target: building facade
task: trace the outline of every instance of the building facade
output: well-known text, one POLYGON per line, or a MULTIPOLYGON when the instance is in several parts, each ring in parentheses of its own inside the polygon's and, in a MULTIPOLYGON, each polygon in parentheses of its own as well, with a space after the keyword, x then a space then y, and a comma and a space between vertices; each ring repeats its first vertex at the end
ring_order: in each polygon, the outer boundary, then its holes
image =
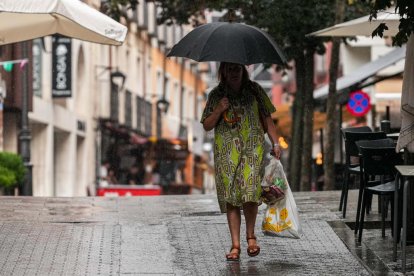
MULTIPOLYGON (((133 165, 148 171, 142 183, 175 183, 177 172, 182 173, 180 180, 191 185, 196 182, 195 171, 197 161, 194 144, 194 122, 198 120, 204 102, 205 82, 199 66, 195 63, 178 58, 166 58, 169 49, 190 30, 189 26, 176 26, 156 25, 157 8, 153 2, 140 1, 135 11, 126 10, 120 22, 128 26, 128 35, 123 45, 118 47, 97 44, 55 36, 1 47, 0 61, 15 60, 23 56, 28 58, 28 73, 25 80, 16 65, 11 73, 0 69, 0 78, 6 82, 7 94, 4 100, 2 147, 4 151, 19 152, 19 133, 21 129, 21 96, 24 90, 29 93, 29 126, 31 133, 30 150, 32 169, 32 187, 34 196, 77 196, 94 195, 99 182, 100 166, 108 161, 120 184, 124 183, 129 170, 133 165), (20 48, 25 46, 29 55, 24 55, 20 48), (29 87, 25 90, 21 86, 25 81, 29 87)), ((84 2, 99 10, 101 1, 92 0, 84 2)))

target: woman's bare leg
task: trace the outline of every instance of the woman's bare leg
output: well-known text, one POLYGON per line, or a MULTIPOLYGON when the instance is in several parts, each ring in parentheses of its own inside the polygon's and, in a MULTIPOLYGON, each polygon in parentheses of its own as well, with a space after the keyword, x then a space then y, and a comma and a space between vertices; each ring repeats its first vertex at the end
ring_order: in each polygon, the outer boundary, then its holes
MULTIPOLYGON (((227 204, 227 218, 230 232, 232 241, 232 248, 240 248, 240 236, 241 216, 240 207, 234 206, 228 203, 227 204)), ((231 253, 241 253, 235 250, 232 250, 231 253)))
MULTIPOLYGON (((257 203, 252 202, 248 202, 248 203, 243 204, 243 212, 245 217, 246 223, 246 238, 249 237, 254 237, 255 229, 256 218, 258 213, 258 207, 257 203)), ((248 246, 253 246, 257 245, 256 240, 254 239, 248 239, 247 242, 248 242, 248 246)))

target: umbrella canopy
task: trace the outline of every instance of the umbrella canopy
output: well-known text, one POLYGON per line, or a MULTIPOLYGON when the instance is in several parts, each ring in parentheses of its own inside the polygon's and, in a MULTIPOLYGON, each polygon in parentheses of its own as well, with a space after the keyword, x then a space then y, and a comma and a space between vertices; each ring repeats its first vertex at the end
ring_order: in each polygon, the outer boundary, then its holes
POLYGON ((399 14, 395 13, 395 8, 391 8, 385 11, 377 13, 377 19, 372 18, 372 21, 369 20, 369 15, 332 26, 309 34, 311 36, 371 36, 373 31, 382 23, 385 23, 389 29, 384 31, 384 36, 390 36, 395 35, 398 31, 400 16, 399 14))
POLYGON ((255 27, 245 24, 229 22, 218 22, 205 24, 194 29, 176 44, 169 53, 168 56, 186 57, 198 61, 208 61, 229 62, 247 65, 252 64, 262 63, 283 64, 287 63, 285 56, 270 36, 266 33, 255 27))
POLYGON ((23 41, 54 34, 58 33, 70 37, 96 43, 114 45, 121 45, 126 37, 127 29, 126 27, 82 2, 77 0, 0 0, 0 45, 23 41))

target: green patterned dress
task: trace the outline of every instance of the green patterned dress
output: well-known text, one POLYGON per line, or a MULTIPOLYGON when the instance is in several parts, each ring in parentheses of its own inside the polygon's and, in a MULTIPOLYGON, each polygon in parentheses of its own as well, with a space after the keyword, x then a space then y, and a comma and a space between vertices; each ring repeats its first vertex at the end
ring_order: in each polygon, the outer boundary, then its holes
POLYGON ((226 212, 226 202, 234 206, 242 206, 243 203, 250 202, 260 203, 261 185, 261 179, 263 174, 262 165, 264 149, 264 132, 260 122, 260 113, 268 116, 276 110, 266 93, 256 82, 248 81, 243 87, 241 92, 231 92, 226 90, 224 85, 220 84, 210 92, 201 120, 201 124, 211 114, 221 99, 227 94, 230 104, 229 115, 230 119, 234 116, 235 110, 241 120, 233 124, 229 124, 221 118, 215 127, 214 157, 215 169, 215 179, 219 204, 221 212, 226 212))

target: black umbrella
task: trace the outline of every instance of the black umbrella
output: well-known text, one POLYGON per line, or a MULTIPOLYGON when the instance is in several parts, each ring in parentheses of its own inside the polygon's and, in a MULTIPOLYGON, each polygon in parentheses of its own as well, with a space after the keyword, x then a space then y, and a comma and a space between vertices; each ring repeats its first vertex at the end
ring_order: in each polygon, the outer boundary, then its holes
POLYGON ((229 62, 247 65, 261 63, 282 64, 286 64, 287 60, 282 52, 270 36, 256 27, 240 23, 226 22, 217 22, 215 23, 209 23, 195 28, 176 44, 168 54, 168 56, 184 57, 192 59, 196 61, 212 61, 229 62))

